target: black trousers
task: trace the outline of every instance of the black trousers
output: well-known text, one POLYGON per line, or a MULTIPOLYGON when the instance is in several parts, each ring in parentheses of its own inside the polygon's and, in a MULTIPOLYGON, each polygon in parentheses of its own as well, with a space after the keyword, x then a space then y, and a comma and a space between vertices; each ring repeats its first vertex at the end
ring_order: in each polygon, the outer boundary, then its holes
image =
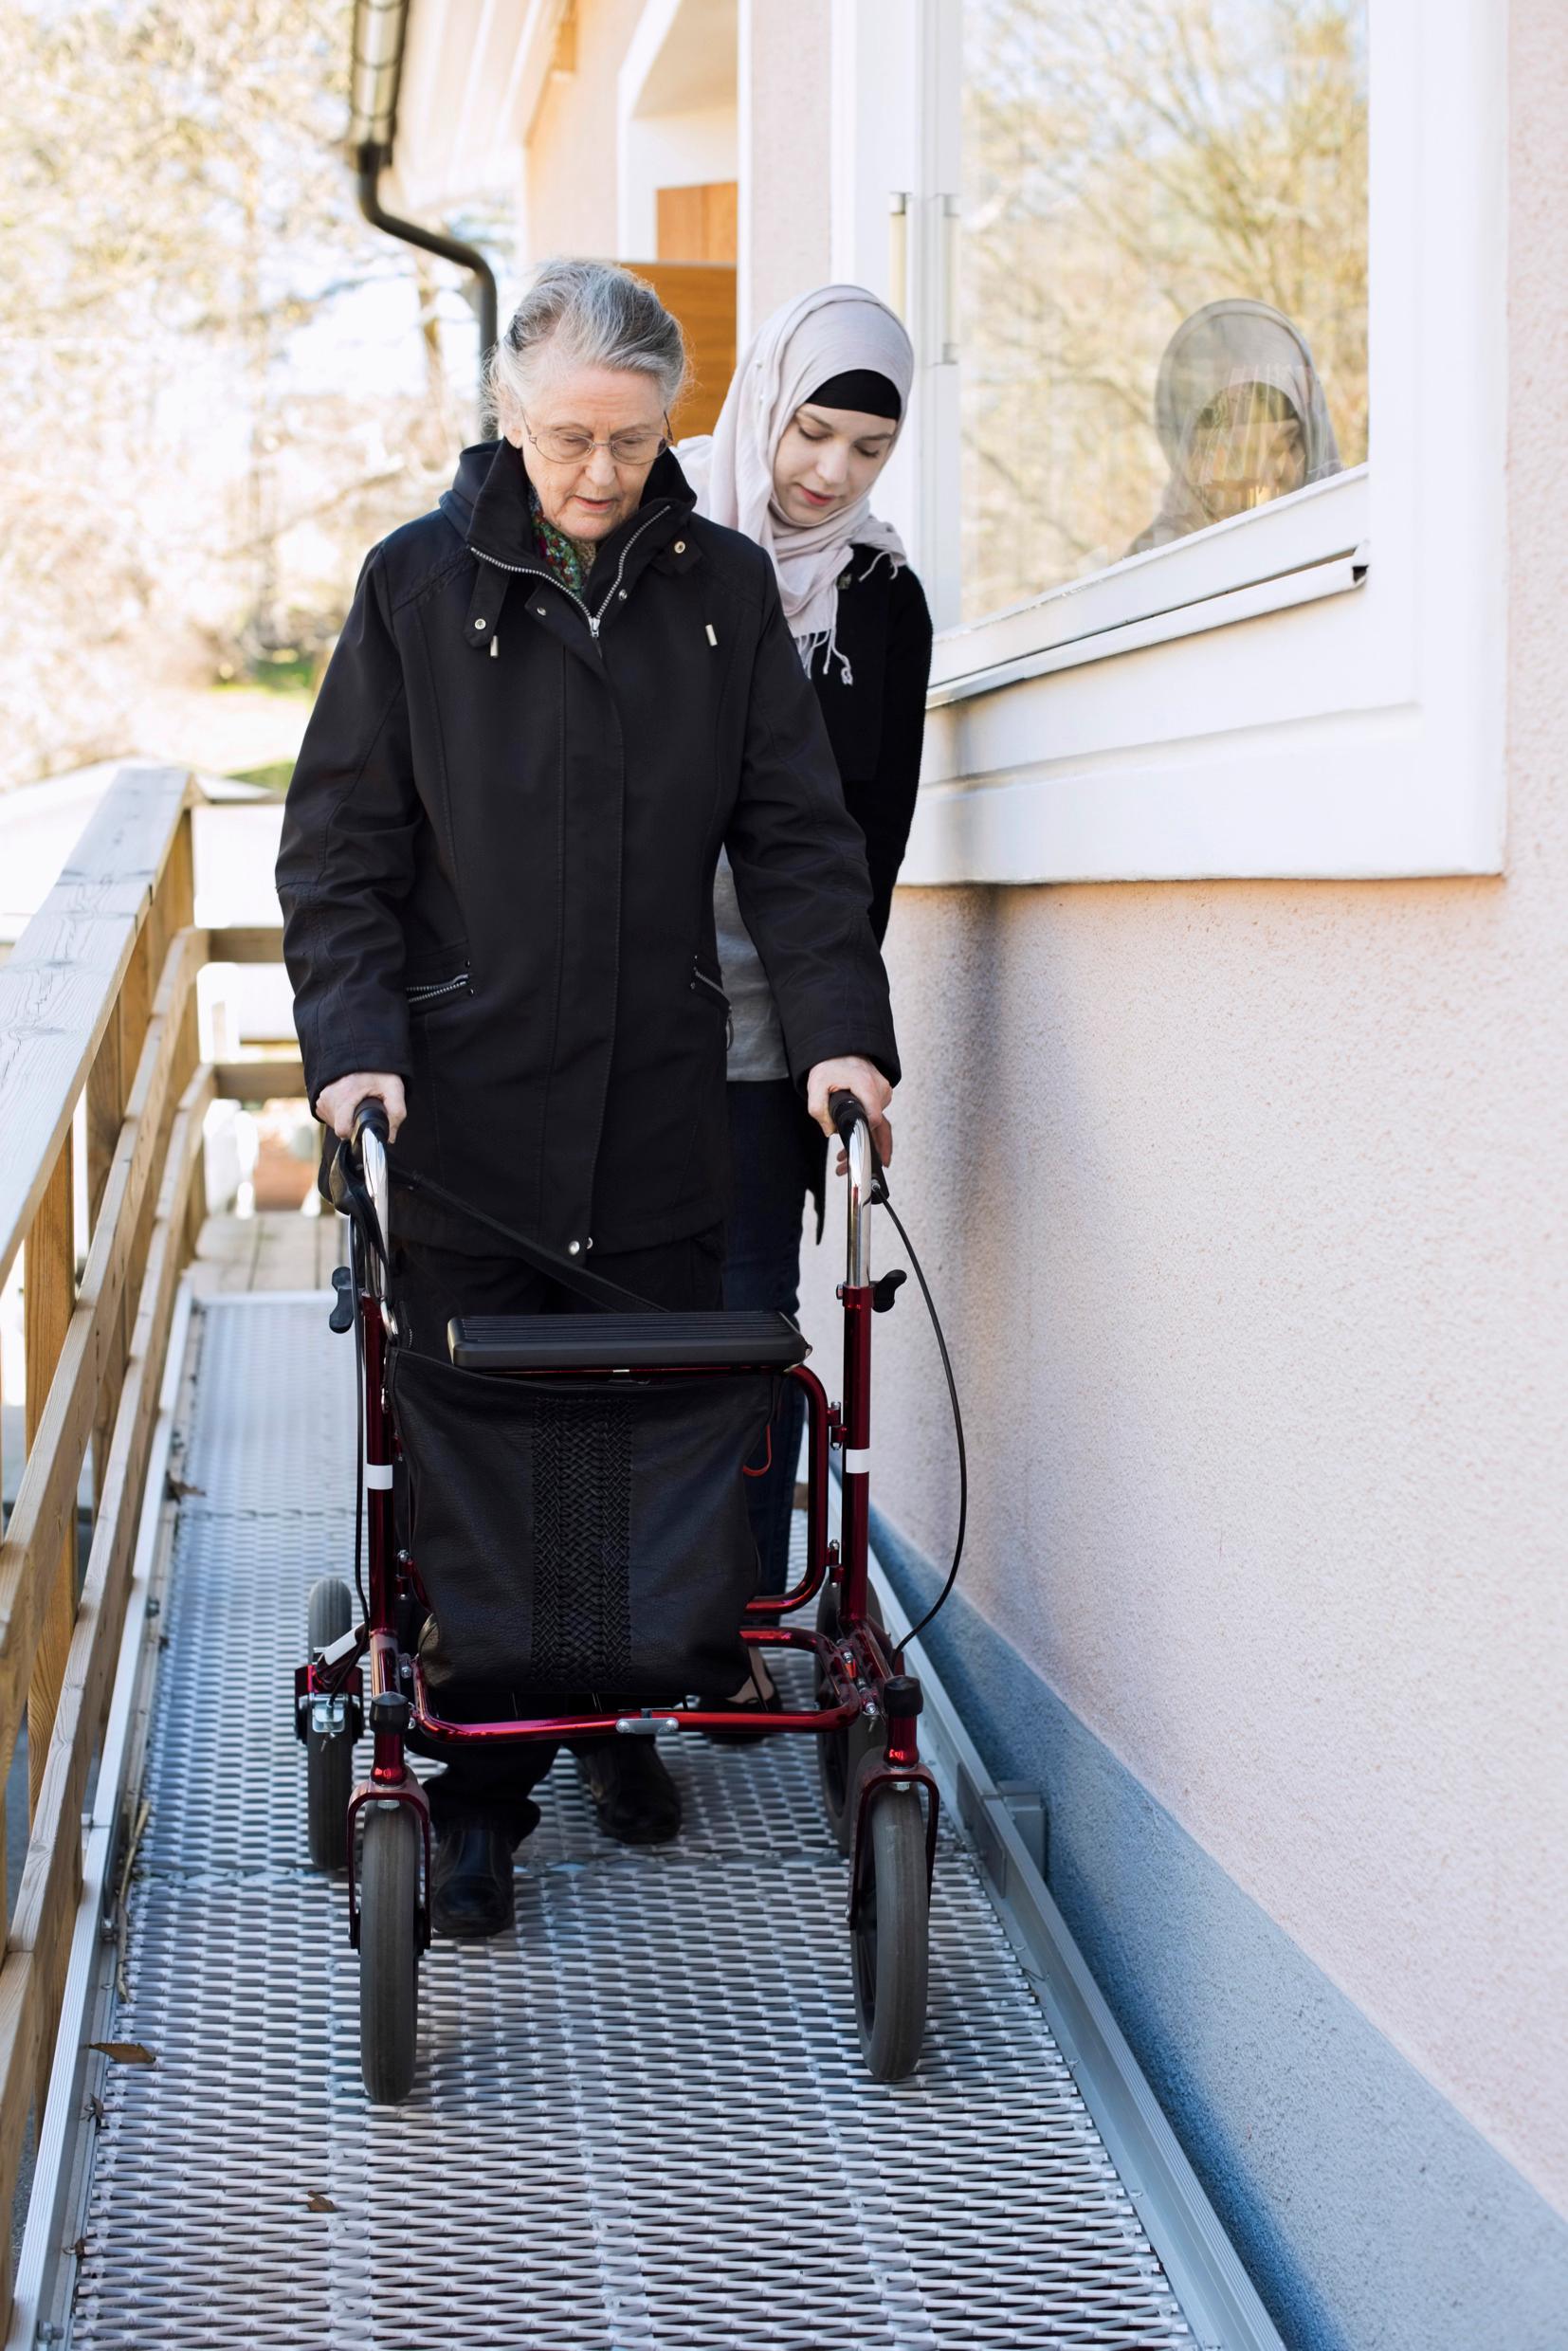
MULTIPOLYGON (((726 1231, 724 1303, 728 1308, 779 1310, 793 1317, 798 1310, 803 1214, 820 1158, 817 1147, 824 1139, 808 1122, 798 1090, 790 1079, 729 1084, 727 1093, 732 1158, 732 1212, 726 1231)), ((748 1483, 748 1504, 760 1564, 759 1592, 781 1595, 788 1587, 791 1528, 806 1413, 806 1396, 798 1381, 781 1380, 771 1432, 771 1457, 765 1472, 748 1483)))
MULTIPOLYGON (((447 1321, 455 1314, 581 1312, 589 1309, 571 1291, 512 1257, 476 1255, 407 1240, 393 1248, 392 1272, 402 1343, 446 1359, 447 1321)), ((557 1749, 541 1741, 470 1750, 449 1758, 442 1774, 426 1784, 437 1831, 460 1816, 491 1815, 517 1843, 537 1818, 529 1793, 549 1770, 557 1749)), ((713 1310, 723 1303, 723 1234, 720 1227, 658 1247, 616 1255, 595 1253, 593 1270, 655 1305, 676 1310, 713 1310)), ((471 1682, 443 1683, 437 1698, 441 1713, 455 1721, 501 1720, 520 1711, 510 1688, 471 1682)), ((559 1693, 544 1704, 533 1697, 530 1712, 588 1712, 587 1693, 559 1693)))

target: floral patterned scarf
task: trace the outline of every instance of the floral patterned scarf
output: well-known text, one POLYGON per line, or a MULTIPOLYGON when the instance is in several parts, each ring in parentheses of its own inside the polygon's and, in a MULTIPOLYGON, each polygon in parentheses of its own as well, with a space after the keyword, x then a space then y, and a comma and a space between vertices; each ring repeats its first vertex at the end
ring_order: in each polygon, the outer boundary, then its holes
POLYGON ((529 483, 528 495, 536 549, 556 577, 575 596, 582 597, 596 551, 593 543, 576 541, 544 519, 537 489, 529 483))

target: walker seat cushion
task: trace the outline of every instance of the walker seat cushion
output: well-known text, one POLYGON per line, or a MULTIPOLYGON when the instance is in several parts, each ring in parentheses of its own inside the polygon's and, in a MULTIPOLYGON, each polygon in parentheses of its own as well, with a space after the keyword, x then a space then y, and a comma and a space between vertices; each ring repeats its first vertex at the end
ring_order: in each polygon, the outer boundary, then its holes
POLYGON ((794 1322, 778 1311, 567 1315, 461 1316, 451 1319, 447 1330, 450 1361, 461 1369, 495 1374, 543 1372, 552 1370, 602 1371, 666 1368, 711 1369, 723 1367, 782 1369, 803 1362, 810 1349, 794 1322))

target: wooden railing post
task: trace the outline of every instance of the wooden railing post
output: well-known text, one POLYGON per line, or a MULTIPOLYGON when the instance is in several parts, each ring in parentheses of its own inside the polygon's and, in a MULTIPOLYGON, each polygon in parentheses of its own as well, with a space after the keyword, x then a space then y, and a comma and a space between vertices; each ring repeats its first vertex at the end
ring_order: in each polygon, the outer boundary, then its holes
POLYGON ((111 1018, 90 1069, 86 1092, 86 1192, 89 1231, 96 1224, 120 1131, 124 1109, 124 1087, 119 1018, 111 1018))
MULTIPOLYGON (((188 807, 181 815, 156 894, 154 912, 156 928, 157 972, 173 939, 194 921, 193 811, 188 807)), ((172 1100, 177 1102, 200 1060, 198 1003, 192 988, 181 1011, 172 1100)), ((190 1192, 182 1230, 187 1255, 195 1257, 205 1213, 205 1185, 198 1179, 190 1192)))
MULTIPOLYGON (((125 1106, 125 1069, 136 1067, 140 1043, 134 1043, 129 1065, 123 1053, 120 1011, 124 994, 123 983, 121 995, 93 1062, 86 1090, 86 1185, 89 1235, 96 1233, 104 1190, 119 1142, 125 1106)), ((107 1458, 128 1343, 128 1325, 122 1306, 106 1352, 92 1444, 94 1509, 101 1503, 107 1458)))
MULTIPOLYGON (((172 891, 171 913, 176 916, 175 930, 194 923, 193 837, 193 810, 187 808, 181 820, 165 879, 172 891)), ((176 1098, 180 1097, 201 1060, 198 995, 193 985, 184 1006, 176 1067, 176 1098)), ((183 1227, 185 1256, 195 1259, 206 1213, 204 1157, 198 1155, 195 1176, 187 1198, 183 1227)))
POLYGON ((122 980, 118 1000, 118 1025, 119 1032, 119 1058, 122 1071, 134 1071, 150 1017, 155 983, 150 925, 144 925, 136 939, 122 980))
POLYGON ((154 973, 161 972, 169 945, 177 932, 192 923, 194 916, 193 866, 193 837, 191 811, 187 807, 181 813, 171 843, 169 854, 155 889, 152 912, 154 973))
MULTIPOLYGON (((26 1399, 26 1440, 30 1450, 41 1422, 75 1303, 73 1138, 67 1128, 47 1187, 32 1220, 24 1248, 26 1399)), ((48 1569, 49 1583, 41 1638, 30 1679, 27 1712, 29 1810, 36 1804, 75 1614, 76 1590, 76 1512, 72 1509, 60 1553, 48 1569)))
MULTIPOLYGON (((112 1024, 118 1032, 119 1067, 126 1086, 137 1067, 150 1024, 157 970, 153 961, 153 923, 150 912, 136 939, 120 986, 112 1024)), ((100 1424, 101 1452, 95 1433, 95 1462, 105 1460, 130 1350, 137 1290, 144 1259, 151 1210, 145 1209, 133 1238, 124 1296, 120 1305, 107 1365, 100 1424)), ((101 1485, 101 1473, 95 1468, 95 1476, 101 1485)))

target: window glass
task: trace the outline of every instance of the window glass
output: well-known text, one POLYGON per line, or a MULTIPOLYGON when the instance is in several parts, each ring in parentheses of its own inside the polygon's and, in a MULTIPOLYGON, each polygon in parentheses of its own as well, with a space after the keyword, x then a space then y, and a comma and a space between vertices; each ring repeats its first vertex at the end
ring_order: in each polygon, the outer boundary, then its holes
POLYGON ((957 275, 962 433, 963 618, 970 621, 1361 463, 1367 450, 1365 0, 963 0, 962 173, 957 275))

